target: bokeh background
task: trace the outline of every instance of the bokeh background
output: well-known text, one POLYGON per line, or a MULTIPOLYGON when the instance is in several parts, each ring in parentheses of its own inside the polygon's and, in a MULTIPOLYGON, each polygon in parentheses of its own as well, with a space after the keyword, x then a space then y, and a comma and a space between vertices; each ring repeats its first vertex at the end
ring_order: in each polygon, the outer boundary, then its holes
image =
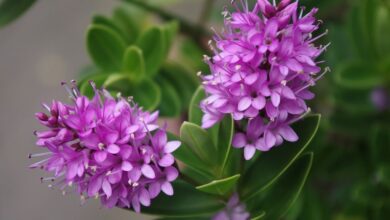
MULTIPOLYGON (((305 0, 300 2, 310 8, 315 5, 320 8, 319 16, 325 23, 322 27, 322 31, 329 30, 329 34, 322 39, 320 43, 333 42, 324 58, 332 70, 317 88, 318 97, 312 104, 314 111, 322 113, 324 119, 318 136, 311 147, 316 153, 315 163, 307 187, 290 213, 288 219, 338 219, 342 220, 381 219, 390 216, 390 140, 389 98, 390 52, 389 42, 390 36, 390 0, 305 0)), ((41 0, 19 19, 0 31, 0 130, 0 220, 93 219, 152 219, 147 216, 143 216, 118 209, 111 210, 101 209, 98 201, 91 200, 81 207, 77 196, 73 195, 62 196, 60 191, 50 191, 45 184, 41 184, 39 178, 44 174, 38 170, 32 171, 27 168, 31 161, 27 159, 28 154, 35 151, 33 131, 39 128, 33 114, 41 109, 40 102, 66 98, 66 94, 60 86, 59 82, 77 78, 79 71, 90 63, 85 47, 85 31, 94 13, 109 14, 118 1, 100 0, 91 1, 83 0, 41 0)), ((205 3, 210 0, 153 0, 168 10, 195 22, 199 20, 205 3)), ((218 0, 211 11, 210 21, 205 26, 219 26, 221 19, 220 10, 224 4, 229 4, 229 0, 218 0)))

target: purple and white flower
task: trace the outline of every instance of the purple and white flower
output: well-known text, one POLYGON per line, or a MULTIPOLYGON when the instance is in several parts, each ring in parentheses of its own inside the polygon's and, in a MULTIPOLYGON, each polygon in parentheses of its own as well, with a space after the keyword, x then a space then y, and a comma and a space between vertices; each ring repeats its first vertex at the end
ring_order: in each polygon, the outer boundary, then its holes
POLYGON ((231 114, 236 122, 238 132, 234 135, 233 146, 239 148, 244 148, 244 155, 247 160, 252 158, 256 150, 267 151, 273 147, 281 144, 284 140, 293 142, 298 140, 298 136, 290 126, 295 121, 303 117, 310 109, 306 104, 306 100, 312 99, 315 95, 308 90, 327 72, 328 68, 320 74, 321 69, 316 60, 329 45, 315 47, 314 42, 326 33, 313 38, 313 34, 319 27, 320 23, 314 16, 318 9, 313 9, 304 15, 303 8, 298 12, 298 2, 283 0, 278 4, 272 4, 266 0, 258 0, 251 11, 246 0, 232 1, 235 12, 231 13, 226 10, 223 14, 225 18, 225 26, 223 34, 216 34, 214 38, 215 44, 210 41, 210 46, 214 53, 212 57, 205 56, 205 60, 210 67, 211 75, 202 75, 203 85, 207 96, 201 103, 201 108, 204 113, 202 124, 202 128, 209 128, 218 122, 227 114, 231 114))
POLYGON ((178 141, 168 141, 166 131, 157 125, 158 112, 151 113, 144 111, 133 102, 120 97, 115 100, 106 90, 97 90, 92 82, 95 92, 95 97, 91 100, 81 95, 73 82, 71 88, 64 84, 71 96, 73 104, 66 104, 54 100, 51 106, 43 104, 49 113, 36 113, 37 118, 47 129, 35 132, 38 139, 36 144, 46 151, 45 153, 31 154, 29 158, 44 157, 44 159, 31 165, 30 168, 40 168, 53 173, 52 177, 41 178, 43 182, 50 181, 50 187, 60 188, 65 194, 67 186, 72 186, 80 195, 82 200, 93 197, 100 198, 102 203, 106 207, 111 208, 117 206, 131 208, 140 213, 141 205, 149 207, 152 199, 158 196, 161 191, 170 196, 174 194, 171 183, 178 178, 178 169, 174 166, 175 160, 172 153, 182 144, 178 141))

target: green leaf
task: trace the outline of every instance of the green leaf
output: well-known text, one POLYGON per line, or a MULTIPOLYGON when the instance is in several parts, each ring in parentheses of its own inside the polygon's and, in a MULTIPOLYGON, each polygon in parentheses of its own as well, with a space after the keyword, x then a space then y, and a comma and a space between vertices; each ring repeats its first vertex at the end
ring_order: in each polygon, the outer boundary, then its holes
POLYGON ((162 29, 158 27, 153 27, 146 30, 138 39, 136 44, 141 48, 144 54, 146 69, 146 74, 151 77, 155 75, 159 69, 165 59, 166 53, 166 44, 165 37, 164 33, 162 29))
MULTIPOLYGON (((178 164, 180 169, 180 173, 184 176, 191 178, 197 185, 209 182, 209 181, 213 180, 214 176, 210 173, 209 166, 203 163, 200 157, 188 146, 182 142, 180 147, 173 153, 176 159, 182 162, 178 164)), ((173 133, 168 133, 169 140, 178 140, 181 138, 176 137, 173 133)))
POLYGON ((92 87, 89 82, 89 81, 93 81, 95 84, 97 88, 102 88, 104 83, 107 79, 110 76, 107 74, 96 74, 92 75, 88 76, 90 77, 84 78, 82 82, 80 82, 80 93, 90 98, 92 98, 93 97, 95 93, 92 87))
POLYGON ((227 178, 216 180, 214 180, 209 183, 195 187, 197 189, 203 192, 216 195, 225 197, 230 195, 230 194, 234 189, 235 188, 239 178, 240 178, 240 174, 238 174, 227 178))
POLYGON ((105 88, 110 91, 117 91, 121 93, 123 97, 131 96, 135 99, 133 100, 146 110, 151 111, 155 110, 159 103, 161 99, 161 93, 159 87, 152 80, 146 79, 136 84, 132 82, 128 75, 120 74, 111 74, 104 84, 105 88))
POLYGON ((120 35, 126 42, 127 38, 127 37, 122 31, 116 24, 114 21, 104 16, 100 15, 94 15, 92 19, 92 23, 95 25, 99 25, 104 26, 120 35))
POLYGON ((199 191, 189 184, 185 182, 181 181, 177 181, 173 183, 173 188, 175 192, 174 196, 170 197, 162 193, 155 199, 153 201, 150 207, 142 207, 142 213, 149 214, 158 215, 162 217, 193 217, 200 216, 209 215, 213 214, 223 207, 223 204, 215 198, 199 191))
POLYGON ((179 58, 181 62, 186 63, 186 66, 195 71, 198 71, 205 72, 209 71, 208 67, 204 61, 203 60, 203 56, 205 52, 192 40, 189 38, 184 38, 180 46, 180 54, 179 58))
POLYGON ((234 154, 234 156, 232 159, 232 153, 233 149, 231 145, 232 140, 234 131, 234 123, 233 119, 231 115, 228 115, 224 117, 224 118, 220 123, 218 133, 217 143, 218 153, 218 163, 221 167, 220 174, 222 176, 226 175, 224 174, 230 175, 234 174, 237 170, 232 168, 238 167, 236 162, 237 162, 236 158, 234 157, 238 157, 241 155, 234 154), (236 165, 237 166, 230 166, 229 167, 230 163, 232 163, 236 165))
POLYGON ((262 192, 275 182, 279 178, 283 175, 283 174, 304 151, 313 139, 318 129, 320 122, 320 115, 313 115, 307 117, 300 121, 292 125, 292 127, 300 139, 296 142, 285 142, 280 146, 273 148, 268 152, 262 153, 245 174, 242 179, 240 188, 242 191, 243 198, 246 199, 258 196, 262 192))
POLYGON ((132 10, 124 4, 114 10, 113 13, 112 17, 114 21, 120 29, 121 29, 129 43, 130 44, 134 43, 138 37, 139 36, 141 27, 138 25, 142 25, 142 16, 143 15, 133 15, 137 13, 136 11, 132 11, 132 10))
MULTIPOLYGON (((205 98, 205 94, 204 90, 202 86, 199 86, 197 90, 195 92, 191 100, 189 108, 189 122, 191 122, 200 126, 202 125, 202 120, 203 114, 204 114, 200 108, 200 102, 205 98)), ((219 124, 217 124, 212 127, 208 129, 207 130, 207 131, 212 139, 215 146, 217 146, 218 142, 219 124)))
POLYGON ((215 155, 217 155, 217 150, 212 141, 210 137, 206 131, 197 125, 189 122, 184 122, 181 127, 180 132, 180 139, 202 160, 203 164, 207 165, 212 173, 216 173, 217 170, 215 166, 217 162, 215 159, 215 155))
POLYGON ((248 208, 251 213, 261 213, 265 211, 266 215, 265 214, 264 219, 272 219, 270 220, 280 219, 284 215, 285 215, 297 199, 305 183, 310 170, 312 165, 313 157, 313 153, 309 153, 304 155, 292 164, 291 166, 274 185, 270 186, 266 191, 258 195, 247 202, 248 208))
POLYGON ((174 117, 180 115, 181 111, 181 103, 180 98, 178 95, 171 82, 158 75, 156 78, 156 80, 160 87, 161 91, 161 100, 160 104, 158 108, 161 116, 174 117))
POLYGON ((167 80, 171 82, 176 92, 180 98, 182 105, 183 112, 188 109, 191 98, 197 88, 199 84, 199 81, 195 75, 191 73, 186 69, 182 66, 176 63, 170 62, 166 62, 162 68, 159 74, 160 75, 167 80))
POLYGON ((122 67, 122 63, 123 57, 126 47, 126 43, 121 36, 111 29, 101 25, 91 25, 87 31, 87 47, 89 54, 91 58, 95 63, 98 66, 104 70, 109 71, 119 71, 122 67))
POLYGON ((13 0, 4 0, 0 1, 0 28, 1 28, 5 26, 15 20, 29 9, 36 1, 37 0, 21 0, 17 1, 13 0))
POLYGON ((189 113, 189 122, 191 122, 198 125, 201 125, 202 121, 203 112, 202 111, 200 108, 200 103, 205 97, 205 93, 202 86, 199 86, 197 90, 195 92, 190 102, 189 113))
POLYGON ((179 28, 179 23, 176 21, 172 21, 162 26, 163 33, 164 33, 165 46, 166 52, 165 50, 166 56, 167 56, 173 43, 179 28))
POLYGON ((132 81, 137 82, 141 81, 144 77, 145 73, 145 64, 143 56, 142 50, 135 46, 131 46, 126 49, 124 56, 123 65, 123 72, 127 75, 129 76, 132 81))
POLYGON ((346 65, 337 72, 335 74, 335 82, 344 87, 352 89, 367 89, 372 88, 381 84, 382 83, 382 79, 376 68, 369 64, 359 62, 361 63, 351 63, 346 65))

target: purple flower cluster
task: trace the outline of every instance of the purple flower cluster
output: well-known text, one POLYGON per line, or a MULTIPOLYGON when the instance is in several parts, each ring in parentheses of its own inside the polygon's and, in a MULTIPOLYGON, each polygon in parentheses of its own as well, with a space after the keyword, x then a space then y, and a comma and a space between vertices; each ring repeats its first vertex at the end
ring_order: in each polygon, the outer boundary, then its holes
POLYGON ((292 142, 297 141, 298 137, 291 127, 291 123, 301 118, 310 110, 304 101, 314 98, 314 94, 308 89, 329 70, 327 69, 320 75, 321 68, 315 60, 329 45, 316 47, 313 43, 326 33, 313 38, 312 33, 317 30, 320 22, 313 18, 318 9, 313 9, 303 16, 303 9, 298 13, 298 2, 291 3, 290 0, 282 0, 279 4, 271 3, 266 0, 258 0, 253 9, 249 10, 248 4, 245 0, 231 1, 236 10, 233 14, 225 10, 225 30, 222 35, 216 34, 215 39, 215 45, 210 41, 210 46, 214 53, 213 57, 205 57, 205 61, 209 64, 212 74, 202 76, 204 88, 207 96, 201 103, 201 107, 204 113, 202 124, 202 128, 209 128, 219 121, 227 114, 232 114, 233 118, 237 122, 238 130, 234 137, 233 146, 237 148, 244 148, 244 155, 247 160, 252 158, 256 150, 267 151, 273 147, 281 144, 284 140, 292 142))
POLYGON ((106 90, 97 90, 92 82, 91 83, 95 90, 95 97, 91 100, 81 95, 73 82, 72 89, 65 85, 74 103, 70 105, 54 100, 51 106, 44 105, 50 114, 40 112, 35 115, 42 125, 46 126, 48 130, 35 132, 38 139, 36 144, 48 152, 30 155, 31 158, 42 156, 46 158, 30 166, 34 168, 41 168, 55 174, 51 177, 42 178, 42 181, 50 181, 50 187, 58 187, 65 193, 66 187, 70 186, 80 194, 82 200, 93 197, 100 198, 103 205, 109 208, 116 206, 132 208, 139 213, 141 206, 149 206, 152 199, 158 196, 161 191, 170 196, 174 194, 171 182, 178 178, 178 170, 173 166, 175 161, 172 154, 180 145, 180 141, 168 141, 166 132, 157 125, 158 112, 150 113, 143 110, 130 100, 122 98, 114 99, 106 90))

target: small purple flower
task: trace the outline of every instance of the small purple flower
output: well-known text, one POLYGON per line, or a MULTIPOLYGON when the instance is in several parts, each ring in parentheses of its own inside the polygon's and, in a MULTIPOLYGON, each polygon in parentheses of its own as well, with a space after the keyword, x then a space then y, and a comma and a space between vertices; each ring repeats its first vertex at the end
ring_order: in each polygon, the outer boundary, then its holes
POLYGON ((151 113, 144 111, 132 101, 128 101, 122 98, 114 99, 106 90, 97 90, 92 82, 91 83, 95 91, 95 97, 91 100, 81 95, 73 82, 71 89, 64 83, 74 103, 69 105, 54 100, 51 106, 44 104, 49 113, 37 112, 36 117, 48 130, 35 132, 38 139, 36 144, 47 151, 43 153, 33 154, 29 158, 44 157, 46 158, 31 165, 30 168, 40 168, 53 173, 52 177, 41 178, 43 182, 50 181, 50 187, 56 187, 66 193, 65 187, 72 186, 80 195, 82 200, 93 197, 100 198, 103 205, 109 208, 116 207, 114 206, 132 208, 139 213, 142 206, 149 206, 152 199, 158 196, 161 191, 170 196, 174 193, 171 183, 178 178, 178 170, 174 167, 175 159, 172 154, 181 144, 179 141, 168 141, 166 131, 157 125, 158 112, 151 113))
POLYGON ((238 130, 234 137, 233 146, 239 148, 244 148, 244 155, 247 160, 251 159, 257 150, 268 151, 273 147, 282 144, 284 140, 294 142, 299 138, 289 125, 303 117, 311 109, 306 106, 306 100, 312 99, 315 95, 308 90, 328 71, 328 67, 322 74, 319 74, 321 70, 316 60, 329 45, 316 47, 313 43, 326 33, 313 38, 313 32, 317 30, 320 23, 314 18, 317 8, 304 15, 303 8, 298 13, 298 3, 287 0, 283 0, 278 4, 272 4, 266 0, 258 0, 251 11, 246 0, 231 1, 236 11, 232 13, 225 11, 225 30, 222 34, 218 34, 214 37, 215 45, 210 42, 210 46, 214 53, 212 57, 204 57, 210 67, 211 75, 202 76, 204 88, 207 96, 201 103, 201 108, 204 113, 202 120, 202 128, 209 128, 218 122, 227 114, 231 114, 237 123, 236 129, 238 130))
POLYGON ((373 89, 371 93, 371 101, 376 109, 379 111, 384 111, 390 108, 390 99, 389 92, 386 88, 382 87, 378 87, 374 89, 373 89))
POLYGON ((234 194, 229 200, 224 210, 223 210, 219 212, 215 215, 213 216, 212 220, 246 220, 250 218, 250 214, 246 210, 246 208, 244 204, 240 203, 238 194, 234 194))

